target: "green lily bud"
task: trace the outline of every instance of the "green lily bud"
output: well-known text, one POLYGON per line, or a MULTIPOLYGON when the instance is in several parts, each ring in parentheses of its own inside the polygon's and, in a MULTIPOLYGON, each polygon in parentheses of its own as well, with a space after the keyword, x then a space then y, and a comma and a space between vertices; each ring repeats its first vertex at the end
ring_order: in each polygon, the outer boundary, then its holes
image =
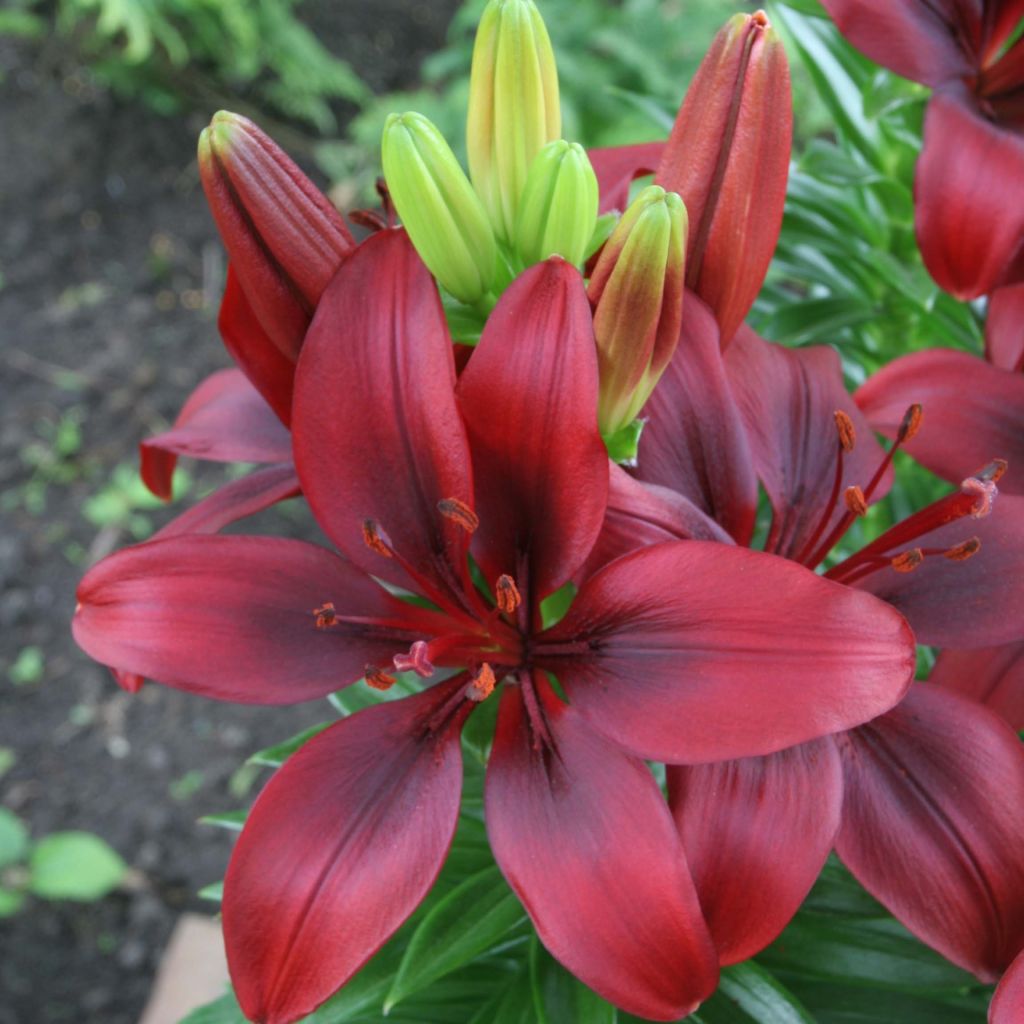
POLYGON ((594 309, 594 327, 598 350, 600 385, 598 416, 601 432, 608 439, 628 426, 640 412, 675 351, 681 328, 688 221, 682 198, 654 184, 643 190, 628 208, 600 254, 587 290, 594 309))
POLYGON ((382 143, 382 156, 384 175, 392 200, 408 234, 423 261, 445 289, 462 302, 472 305, 482 299, 493 285, 497 266, 497 247, 485 210, 441 133, 427 118, 417 113, 391 114, 385 124, 382 143))
POLYGON ((518 205, 530 165, 544 145, 559 138, 561 131, 558 83, 555 60, 547 30, 533 0, 490 0, 480 21, 473 52, 467 125, 467 143, 470 175, 500 240, 511 242, 516 224, 518 205))
POLYGON ((598 186, 596 176, 585 151, 579 144, 557 140, 545 146, 531 163, 520 201, 515 234, 516 251, 524 265, 529 266, 555 253, 571 263, 581 265, 596 224, 598 205, 598 186))

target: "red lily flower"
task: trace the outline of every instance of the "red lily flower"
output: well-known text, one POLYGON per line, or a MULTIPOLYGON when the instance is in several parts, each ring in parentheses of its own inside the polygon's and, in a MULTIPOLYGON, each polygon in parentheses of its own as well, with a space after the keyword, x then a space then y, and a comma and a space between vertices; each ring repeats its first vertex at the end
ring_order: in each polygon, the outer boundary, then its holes
MULTIPOLYGON (((768 757, 669 770, 670 800, 720 956, 725 964, 751 956, 778 934, 811 886, 832 845, 864 886, 924 941, 985 979, 997 977, 1024 941, 1024 829, 1018 811, 1024 795, 1024 755, 1015 734, 995 714, 943 687, 918 685, 898 708, 858 729, 768 757)), ((813 568, 887 486, 893 451, 929 428, 929 405, 905 415, 892 450, 884 455, 844 387, 838 358, 831 348, 785 349, 742 328, 721 361, 713 320, 687 295, 688 318, 675 360, 644 410, 648 418, 639 451, 638 482, 615 481, 599 552, 602 559, 667 536, 706 536, 708 520, 726 527, 739 544, 751 542, 754 473, 766 490, 773 513, 765 549, 813 568), (666 486, 690 500, 685 506, 667 500, 666 486)), ((996 467, 965 480, 960 490, 917 512, 823 574, 829 579, 882 596, 906 615, 921 642, 973 648, 1019 640, 1024 632, 1024 500, 995 494, 996 467)))
POLYGON ((865 721, 898 701, 912 675, 912 640, 903 618, 879 601, 768 555, 715 544, 667 542, 639 550, 592 574, 583 569, 606 514, 609 468, 596 423, 597 365, 589 308, 580 274, 557 258, 529 269, 502 296, 456 388, 452 349, 437 291, 403 232, 388 230, 363 242, 327 288, 303 347, 296 383, 293 442, 303 491, 322 528, 345 557, 308 544, 274 538, 189 536, 151 542, 113 555, 82 581, 74 635, 92 656, 199 694, 245 702, 286 703, 321 696, 359 679, 387 687, 396 669, 430 677, 438 665, 456 673, 411 698, 374 706, 320 733, 279 771, 256 802, 227 871, 224 912, 229 961, 241 1006, 255 1021, 283 1024, 311 1011, 352 975, 416 907, 439 871, 455 828, 459 791, 459 733, 466 716, 500 683, 503 689, 484 798, 494 856, 552 953, 588 985, 628 1011, 663 1021, 683 1016, 715 988, 718 964, 668 808, 641 758, 689 762, 768 753, 865 721), (580 592, 562 621, 543 629, 539 602, 574 577, 580 592), (378 579, 421 595, 431 608, 395 597, 378 579), (474 587, 467 565, 470 550, 491 592, 474 587), (548 675, 556 676, 569 702, 556 695, 548 675), (364 302, 371 286, 382 301, 364 302))
POLYGON ((1015 1024, 1024 1018, 1024 951, 1014 961, 1000 981, 989 1009, 988 1018, 989 1024, 1015 1024))
POLYGON ((930 677, 932 682, 945 687, 988 707, 999 715, 1016 731, 1024 730, 1024 643, 1019 642, 992 647, 975 649, 946 649, 939 654, 930 677))
POLYGON ((975 298, 1003 284, 1024 280, 1024 208, 1018 198, 1024 170, 1024 44, 1019 38, 1008 46, 1024 12, 1021 0, 982 0, 968 4, 952 0, 822 0, 844 36, 865 55, 902 76, 934 88, 925 118, 924 145, 915 174, 916 234, 926 266, 940 287, 962 299, 975 298))
POLYGON ((1024 284, 999 288, 990 298, 985 327, 985 356, 994 366, 1019 373, 1024 372, 1024 284))

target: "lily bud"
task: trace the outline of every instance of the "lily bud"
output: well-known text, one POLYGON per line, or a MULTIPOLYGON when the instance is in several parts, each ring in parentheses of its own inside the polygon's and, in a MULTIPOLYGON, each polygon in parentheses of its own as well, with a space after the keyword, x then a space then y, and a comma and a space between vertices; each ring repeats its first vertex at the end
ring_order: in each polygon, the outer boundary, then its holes
POLYGON ((470 176, 500 239, 511 242, 516 224, 518 205, 530 165, 541 149, 562 134, 557 73, 554 56, 547 30, 533 0, 490 0, 479 23, 473 52, 467 125, 467 142, 470 176))
POLYGON ((529 266, 556 254, 577 265, 582 263, 596 224, 598 205, 598 183, 583 146, 557 139, 544 147, 531 163, 520 201, 515 236, 516 251, 524 265, 529 266))
POLYGON ((198 158, 203 187, 239 284, 261 327, 275 347, 294 363, 321 293, 355 244, 340 214, 298 167, 265 133, 245 117, 221 110, 200 136, 198 158))
POLYGON ((690 216, 691 229, 687 255, 686 284, 709 304, 718 320, 723 347, 730 341, 751 307, 762 284, 779 235, 782 220, 792 136, 792 108, 788 65, 782 45, 762 10, 750 15, 736 15, 720 30, 688 90, 656 174, 655 182, 682 195, 690 216))
POLYGON ((385 123, 382 145, 384 175, 393 202, 407 232, 421 258, 443 287, 463 303, 474 304, 484 297, 494 284, 497 262, 497 248, 485 210, 441 133, 426 117, 416 113, 391 114, 385 123))
POLYGON ((601 432, 608 439, 630 424, 639 413, 671 359, 678 342, 681 326, 688 224, 687 211, 680 197, 654 184, 643 190, 628 208, 601 253, 589 282, 588 295, 594 308, 594 328, 598 351, 600 382, 598 418, 601 432))

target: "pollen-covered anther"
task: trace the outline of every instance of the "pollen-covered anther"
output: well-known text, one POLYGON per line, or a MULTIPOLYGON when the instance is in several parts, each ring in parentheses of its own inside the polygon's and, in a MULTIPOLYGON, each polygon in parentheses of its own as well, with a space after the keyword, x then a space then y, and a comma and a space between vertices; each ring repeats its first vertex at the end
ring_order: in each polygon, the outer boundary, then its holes
POLYGON ((517 587, 512 577, 506 574, 501 574, 495 584, 495 598, 498 609, 505 614, 512 614, 520 606, 522 599, 517 587))
POLYGON ((901 422, 897 435, 897 443, 901 444, 912 439, 919 431, 923 416, 923 405, 915 403, 907 409, 901 422))
POLYGON ((371 664, 367 664, 364 670, 364 674, 367 684, 374 689, 385 691, 391 688, 396 681, 395 677, 377 666, 371 664))
POLYGON ((485 662, 479 667, 466 691, 466 698, 474 702, 479 703, 486 699, 494 690, 496 683, 495 673, 489 664, 485 662))
POLYGON ((850 513, 856 516, 863 516, 867 514, 868 510, 868 506, 866 498, 863 491, 859 486, 854 485, 846 488, 844 492, 844 500, 847 508, 850 513))
POLYGON ((362 524, 362 533, 363 541, 370 550, 387 558, 392 558, 393 554, 390 547, 390 539, 375 521, 371 519, 365 519, 362 524))
POLYGON ((333 603, 328 601, 312 611, 315 618, 315 625, 317 629, 327 629, 335 625, 337 621, 337 617, 335 607, 333 603))
POLYGON ((834 411, 834 419, 838 434, 840 444, 846 453, 852 452, 855 446, 856 440, 856 431, 852 420, 848 414, 842 410, 838 409, 834 411))
POLYGON ((987 516, 991 512, 998 490, 994 479, 987 479, 976 477, 969 477, 961 483, 961 492, 966 495, 974 496, 975 500, 969 511, 972 518, 981 518, 987 516))
POLYGON ((914 571, 924 560, 924 554, 920 548, 912 548, 897 555, 891 559, 890 565, 896 572, 907 573, 914 571))
POLYGON ((444 517, 456 523, 468 533, 472 534, 479 527, 479 518, 470 506, 456 498, 446 498, 438 502, 438 509, 444 517))
POLYGON ((423 678, 427 678, 433 674, 435 667, 429 659, 429 648, 427 641, 415 641, 407 654, 398 654, 393 657, 394 668, 399 672, 414 671, 423 678))
POLYGON ((943 553, 943 557, 952 561, 964 561, 972 557, 980 550, 981 544, 980 538, 974 537, 950 548, 943 553))

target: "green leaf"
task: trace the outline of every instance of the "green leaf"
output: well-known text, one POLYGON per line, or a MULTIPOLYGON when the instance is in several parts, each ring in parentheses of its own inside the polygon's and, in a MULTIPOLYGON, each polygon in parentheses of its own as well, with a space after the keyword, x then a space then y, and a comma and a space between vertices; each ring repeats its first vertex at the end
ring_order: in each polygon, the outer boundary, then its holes
POLYGON ((242 831, 249 812, 244 809, 202 816, 199 820, 200 824, 210 825, 232 831, 242 831))
POLYGON ((279 767, 304 744, 334 723, 327 721, 313 726, 286 740, 255 753, 248 759, 248 763, 275 768, 279 767))
POLYGON ((616 1024, 619 1015, 616 1008, 585 986, 549 955, 535 935, 530 946, 530 978, 537 1024, 616 1024))
POLYGON ((206 886, 199 890, 197 894, 200 899, 206 900, 219 903, 223 901, 223 880, 206 886))
POLYGON ((241 1010, 232 992, 228 991, 225 995, 215 1001, 193 1011, 182 1020, 179 1024, 248 1024, 247 1020, 241 1010))
POLYGON ((24 858, 27 852, 29 844, 29 836, 27 827, 14 813, 7 809, 0 807, 0 869, 16 863, 24 858))
POLYGON ((114 889, 123 878, 126 866, 120 856, 100 838, 92 834, 77 830, 51 834, 39 841, 33 849, 29 863, 30 874, 29 889, 42 898, 87 901, 100 899, 114 889))
POLYGON ((409 996, 487 952, 523 936, 526 917, 521 905, 496 866, 487 868, 460 883, 427 914, 412 936, 384 1006, 385 1013, 409 996))
POLYGON ((4 918, 12 916, 18 912, 24 904, 26 897, 24 892, 9 889, 0 886, 0 918, 4 918))
POLYGON ((766 970, 751 960, 723 970, 717 995, 701 1008, 701 1018, 711 1024, 747 1020, 761 1024, 817 1024, 794 995, 766 970), (727 1017, 719 1008, 730 1007, 727 1017), (737 1011, 744 1016, 736 1017, 737 1011))

